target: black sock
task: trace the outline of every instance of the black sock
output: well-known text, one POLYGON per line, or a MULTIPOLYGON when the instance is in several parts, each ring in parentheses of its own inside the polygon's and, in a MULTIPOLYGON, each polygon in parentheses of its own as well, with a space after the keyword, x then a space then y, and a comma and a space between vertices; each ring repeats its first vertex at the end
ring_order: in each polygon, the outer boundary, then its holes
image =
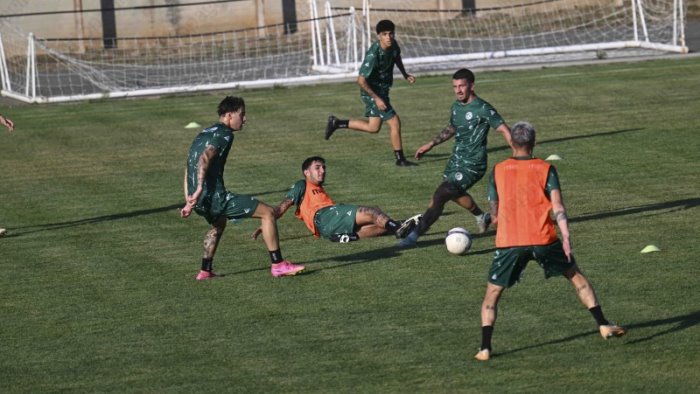
POLYGON ((272 264, 276 264, 282 261, 283 261, 282 255, 280 249, 278 249, 274 251, 269 251, 270 259, 271 257, 271 262, 272 264))
POLYGON ((348 128, 349 124, 349 120, 344 120, 336 119, 336 120, 334 124, 336 128, 348 128))
POLYGON ((602 325, 608 325, 609 321, 604 317, 602 310, 602 309, 599 305, 589 309, 589 310, 593 316, 599 326, 602 325))
POLYGON ((395 234, 401 225, 401 224, 396 221, 392 219, 389 219, 385 225, 385 228, 389 234, 395 234))
POLYGON ((481 350, 488 349, 490 352, 491 348, 491 340, 494 327, 492 326, 482 326, 482 343, 480 349, 481 350))
POLYGON ((212 272, 213 258, 204 258, 202 259, 201 270, 203 271, 212 272))
POLYGON ((333 242, 345 243, 359 240, 359 237, 357 233, 353 232, 354 233, 342 234, 332 234, 329 238, 330 241, 333 242))
POLYGON ((395 150, 394 152, 397 160, 400 161, 404 161, 406 160, 404 154, 404 153, 402 149, 398 150, 395 150))

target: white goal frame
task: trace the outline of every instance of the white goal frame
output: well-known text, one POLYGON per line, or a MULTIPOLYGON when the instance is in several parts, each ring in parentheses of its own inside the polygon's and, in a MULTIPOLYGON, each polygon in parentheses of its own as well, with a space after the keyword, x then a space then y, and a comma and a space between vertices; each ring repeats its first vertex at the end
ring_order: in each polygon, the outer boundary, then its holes
MULTIPOLYGON (((233 74, 222 77, 188 78, 168 80, 151 86, 139 84, 121 85, 112 81, 105 82, 107 71, 99 68, 112 66, 107 62, 88 62, 30 33, 24 33, 0 19, 0 94, 27 103, 45 103, 157 95, 226 89, 254 88, 319 83, 355 78, 364 53, 374 36, 374 23, 385 18, 400 20, 402 10, 381 9, 382 0, 362 0, 362 9, 333 7, 330 1, 323 3, 323 15, 319 14, 317 0, 308 0, 309 19, 299 21, 299 29, 288 49, 282 45, 272 49, 272 53, 261 53, 264 59, 279 58, 272 68, 281 68, 294 57, 297 63, 293 72, 270 75, 233 74), (62 88, 63 79, 70 80, 80 79, 81 86, 62 88), (60 67, 68 70, 59 76, 46 74, 60 67), (23 39, 27 45, 23 53, 17 49, 23 39), (42 63, 50 59, 57 65, 46 66, 42 63), (14 49, 8 51, 11 43, 14 49)), ((521 59, 524 64, 541 63, 567 60, 549 60, 548 56, 586 53, 599 58, 606 56, 608 51, 638 49, 668 53, 688 53, 685 41, 685 5, 683 0, 669 0, 663 5, 672 6, 671 10, 664 9, 663 30, 670 32, 662 38, 655 37, 648 27, 650 7, 662 0, 609 0, 620 3, 631 20, 625 21, 624 38, 562 45, 528 45, 472 51, 464 50, 435 54, 428 53, 431 45, 420 47, 419 40, 441 40, 436 37, 419 37, 419 33, 405 34, 407 24, 397 23, 404 64, 413 66, 412 71, 434 72, 454 68, 454 64, 472 67, 485 66, 500 67, 500 60, 521 59)), ((277 26, 266 26, 262 35, 283 38, 277 26)), ((227 35, 215 44, 236 46, 236 35, 227 35)), ((157 37, 157 42, 184 41, 193 37, 157 37)), ((580 0, 523 0, 525 6, 550 2, 580 0)), ((152 69, 171 65, 139 65, 152 69)), ((134 64, 121 64, 127 73, 134 64)), ((170 51, 178 45, 174 43, 161 51, 170 51)), ((206 64, 207 56, 203 55, 198 64, 206 64)), ((466 10, 446 10, 455 15, 466 10)), ((458 37, 463 41, 470 41, 472 37, 458 37)), ((229 69, 237 67, 227 63, 229 69)), ((182 71, 189 66, 183 63, 182 71)), ((361 0, 348 0, 353 3, 361 0)))

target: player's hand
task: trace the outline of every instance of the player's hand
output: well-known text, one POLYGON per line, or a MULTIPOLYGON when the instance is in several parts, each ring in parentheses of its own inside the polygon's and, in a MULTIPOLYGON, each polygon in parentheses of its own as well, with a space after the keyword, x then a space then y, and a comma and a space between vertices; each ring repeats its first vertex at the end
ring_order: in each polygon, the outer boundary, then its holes
POLYGON ((424 154, 431 150, 434 145, 430 142, 419 147, 415 154, 415 159, 420 160, 424 154))
POLYGON ((259 227, 251 234, 251 237, 255 240, 257 240, 258 236, 262 233, 262 229, 263 228, 259 227))
POLYGON ((408 77, 405 79, 407 80, 409 84, 414 84, 416 79, 415 78, 412 74, 408 74, 408 77))
POLYGON ((571 262, 571 243, 569 239, 570 238, 564 238, 562 241, 562 243, 563 249, 568 261, 571 262))
POLYGON ((187 203, 180 211, 180 215, 182 218, 186 218, 190 216, 192 212, 194 205, 194 204, 187 203))
POLYGON ((0 116, 0 123, 8 128, 9 132, 12 132, 14 129, 14 122, 11 120, 1 115, 0 116))
POLYGON ((376 106, 377 104, 378 109, 382 111, 386 111, 387 107, 386 102, 385 104, 384 100, 379 97, 377 97, 374 99, 376 106))

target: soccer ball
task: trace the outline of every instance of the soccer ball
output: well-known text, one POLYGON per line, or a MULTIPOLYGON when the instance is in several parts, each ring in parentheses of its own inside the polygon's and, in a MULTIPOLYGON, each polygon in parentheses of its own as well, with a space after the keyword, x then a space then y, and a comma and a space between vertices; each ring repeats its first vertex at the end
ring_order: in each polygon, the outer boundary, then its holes
POLYGON ((445 241, 446 247, 449 252, 456 255, 463 255, 470 249, 472 242, 471 236, 469 232, 465 229, 460 227, 456 227, 448 231, 445 241))

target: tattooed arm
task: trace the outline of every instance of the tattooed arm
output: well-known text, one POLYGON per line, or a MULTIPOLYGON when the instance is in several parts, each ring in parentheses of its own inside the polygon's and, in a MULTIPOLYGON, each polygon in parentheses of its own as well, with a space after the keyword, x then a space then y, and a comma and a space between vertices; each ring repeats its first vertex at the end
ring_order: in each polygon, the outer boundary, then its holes
POLYGON ((416 151, 415 158, 420 160, 422 156, 429 151, 435 146, 440 144, 450 139, 456 133, 456 129, 450 125, 448 125, 435 137, 429 142, 423 145, 416 151))
POLYGON ((553 213, 561 234, 563 248, 568 260, 571 261, 571 247, 570 234, 568 226, 568 220, 565 207, 562 198, 561 192, 559 189, 555 189, 550 192, 553 213))
MULTIPOLYGON (((188 217, 196 204, 202 193, 204 180, 212 158, 219 153, 217 149, 210 145, 208 145, 199 157, 197 168, 197 187, 194 193, 186 196, 186 204, 181 211, 181 216, 184 218, 188 217)), ((187 187, 187 169, 185 172, 185 193, 187 193, 186 189, 187 187)))

